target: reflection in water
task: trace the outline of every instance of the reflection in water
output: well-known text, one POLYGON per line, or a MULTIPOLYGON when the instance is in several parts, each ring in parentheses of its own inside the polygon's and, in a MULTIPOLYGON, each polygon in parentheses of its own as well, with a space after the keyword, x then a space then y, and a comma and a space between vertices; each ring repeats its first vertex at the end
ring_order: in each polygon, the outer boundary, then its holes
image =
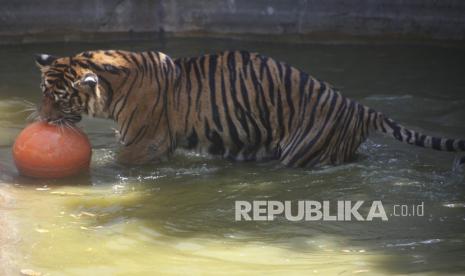
MULTIPOLYGON (((18 239, 14 239, 14 274, 22 267, 45 273, 80 275, 147 274, 155 272, 185 274, 249 273, 343 274, 373 274, 423 272, 464 272, 465 191, 463 174, 451 171, 454 155, 410 147, 375 135, 361 147, 357 161, 341 166, 309 170, 280 168, 276 163, 237 163, 181 151, 167 162, 154 166, 124 167, 113 162, 117 145, 112 129, 113 122, 96 119, 85 119, 81 124, 93 144, 92 167, 87 175, 59 180, 34 180, 18 176, 11 159, 11 146, 15 137, 24 126, 28 112, 20 112, 30 106, 24 100, 38 102, 40 95, 38 74, 31 58, 33 52, 48 52, 59 55, 95 48, 154 49, 161 45, 149 43, 119 44, 58 44, 3 47, 0 56, 7 66, 0 67, 0 173, 1 191, 10 195, 10 205, 0 204, 3 212, 18 231, 18 239), (235 200, 324 200, 381 201, 389 214, 395 204, 416 204, 424 202, 425 217, 389 217, 389 222, 289 222, 281 218, 268 222, 234 222, 234 204, 235 200)), ((465 137, 465 119, 462 69, 465 59, 465 52, 459 48, 391 46, 330 46, 275 44, 201 39, 175 39, 168 42, 163 51, 174 56, 188 56, 219 49, 236 48, 256 50, 289 62, 342 89, 345 94, 389 115, 396 120, 414 129, 442 136, 465 137)))

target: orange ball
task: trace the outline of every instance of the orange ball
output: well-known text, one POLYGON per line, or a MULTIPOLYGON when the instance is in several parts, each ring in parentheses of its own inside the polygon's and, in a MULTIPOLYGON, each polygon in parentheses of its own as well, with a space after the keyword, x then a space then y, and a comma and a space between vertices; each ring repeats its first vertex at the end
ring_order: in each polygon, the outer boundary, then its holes
POLYGON ((16 166, 21 174, 38 178, 60 178, 73 175, 85 170, 89 167, 91 156, 91 146, 87 137, 82 131, 74 127, 62 127, 42 122, 35 122, 25 128, 18 136, 13 147, 13 156, 16 166))

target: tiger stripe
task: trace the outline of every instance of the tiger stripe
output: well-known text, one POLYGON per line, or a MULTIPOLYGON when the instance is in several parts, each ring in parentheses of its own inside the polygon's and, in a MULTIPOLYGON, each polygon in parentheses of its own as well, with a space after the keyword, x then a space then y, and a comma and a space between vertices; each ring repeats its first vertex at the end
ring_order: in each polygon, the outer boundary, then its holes
POLYGON ((130 163, 145 163, 169 156, 178 146, 219 155, 234 160, 260 160, 275 159, 288 166, 295 167, 310 167, 329 164, 336 165, 352 160, 358 148, 373 130, 384 133, 404 143, 444 151, 465 151, 465 140, 451 139, 429 136, 406 128, 390 119, 383 114, 345 97, 329 85, 290 65, 259 54, 245 51, 230 51, 197 57, 173 59, 160 52, 149 51, 140 53, 114 50, 84 52, 75 56, 57 59, 47 55, 39 56, 38 62, 43 73, 44 96, 67 102, 60 112, 68 119, 78 120, 81 112, 115 120, 118 126, 122 147, 120 161, 130 163), (99 81, 96 87, 76 88, 75 84, 86 74, 94 74, 99 81))

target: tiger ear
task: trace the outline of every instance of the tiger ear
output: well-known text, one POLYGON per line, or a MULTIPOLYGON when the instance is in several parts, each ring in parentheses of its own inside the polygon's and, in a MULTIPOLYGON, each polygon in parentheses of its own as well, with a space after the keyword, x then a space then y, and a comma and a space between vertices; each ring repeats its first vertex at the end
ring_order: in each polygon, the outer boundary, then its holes
POLYGON ((97 86, 98 82, 98 77, 96 74, 92 73, 86 73, 81 79, 73 83, 73 86, 76 87, 82 87, 86 86, 92 89, 93 89, 97 86))
POLYGON ((35 57, 35 61, 37 66, 42 69, 43 68, 51 65, 51 64, 58 58, 53 56, 45 54, 36 54, 35 57))

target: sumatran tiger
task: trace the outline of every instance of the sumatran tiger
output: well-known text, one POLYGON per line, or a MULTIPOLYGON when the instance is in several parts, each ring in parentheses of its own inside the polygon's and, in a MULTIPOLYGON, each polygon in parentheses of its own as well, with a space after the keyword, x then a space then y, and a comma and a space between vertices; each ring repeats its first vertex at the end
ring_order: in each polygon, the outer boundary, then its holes
MULTIPOLYGON (((39 109, 40 119, 52 123, 75 123, 81 120, 82 114, 116 120, 121 146, 119 161, 128 164, 143 164, 161 160, 170 155, 179 146, 236 160, 250 161, 276 159, 288 167, 311 167, 325 165, 338 165, 353 159, 357 149, 373 130, 379 131, 404 143, 437 150, 454 152, 465 151, 465 140, 432 137, 405 128, 381 113, 345 97, 328 83, 321 81, 298 69, 260 54, 243 51, 230 51, 190 58, 173 59, 159 51, 133 52, 114 50, 86 51, 73 56, 59 58, 44 54, 36 56, 36 62, 41 70, 43 99, 39 109)), ((459 163, 465 163, 465 157, 459 163)))

